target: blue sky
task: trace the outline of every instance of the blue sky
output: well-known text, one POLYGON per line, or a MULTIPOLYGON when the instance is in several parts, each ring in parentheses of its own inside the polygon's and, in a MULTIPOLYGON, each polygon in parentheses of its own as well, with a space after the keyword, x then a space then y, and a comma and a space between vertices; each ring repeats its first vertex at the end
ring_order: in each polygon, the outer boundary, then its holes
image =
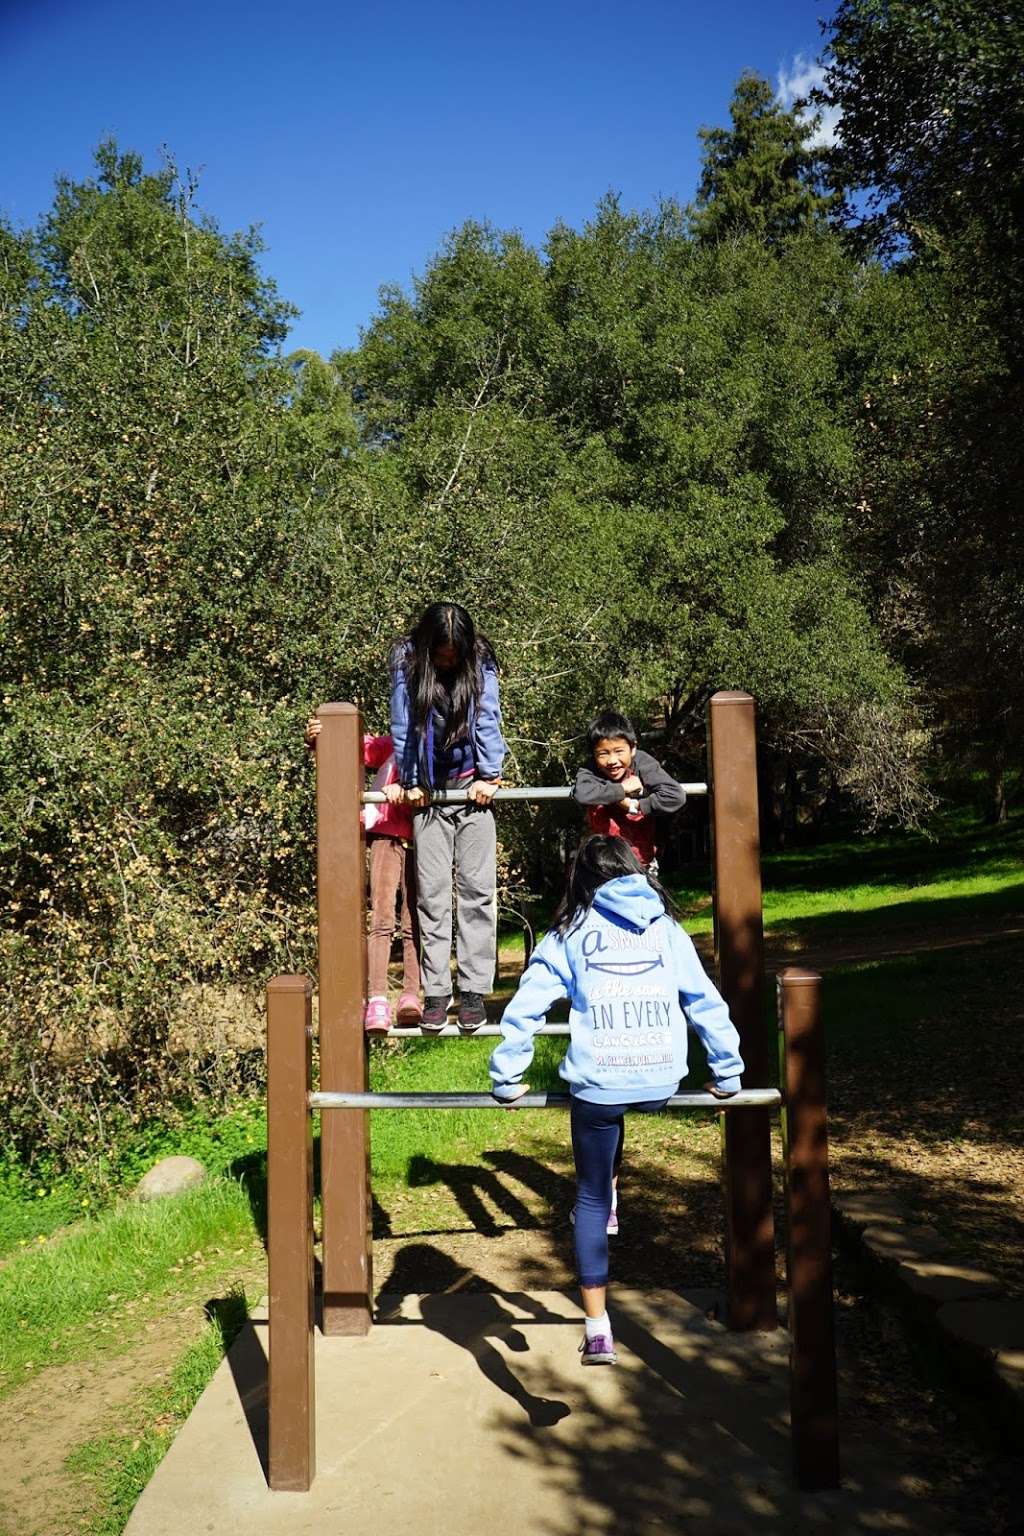
POLYGON ((695 192, 699 166, 698 127, 726 122, 733 84, 745 67, 776 81, 795 78, 820 49, 818 18, 832 12, 827 0, 754 0, 611 3, 601 0, 518 0, 513 4, 395 0, 366 6, 257 0, 182 0, 156 7, 139 0, 0 0, 0 50, 6 86, 0 104, 0 212, 20 226, 33 223, 50 204, 55 174, 89 175, 95 144, 110 134, 154 164, 165 144, 179 165, 200 172, 200 205, 228 231, 258 223, 268 247, 263 266, 302 313, 287 343, 325 351, 353 343, 375 308, 378 287, 421 271, 447 231, 469 217, 514 229, 537 244, 558 218, 580 226, 610 188, 630 207, 648 207, 662 194, 687 201, 695 192))

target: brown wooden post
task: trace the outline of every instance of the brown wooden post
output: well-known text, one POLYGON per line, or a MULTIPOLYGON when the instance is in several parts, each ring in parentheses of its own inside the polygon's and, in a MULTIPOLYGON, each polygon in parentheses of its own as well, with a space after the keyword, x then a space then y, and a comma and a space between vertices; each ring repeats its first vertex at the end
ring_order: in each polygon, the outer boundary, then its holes
MULTIPOLYGON (((368 1084, 363 1014, 366 982, 365 866, 360 814, 364 777, 360 710, 350 703, 328 703, 316 712, 323 726, 317 740, 317 876, 318 882, 320 1086, 327 1091, 366 1091, 368 1084)), ((365 1110, 323 1116, 321 1126, 321 1183, 323 1246, 323 1326, 325 1334, 365 1334, 370 1327, 372 1287, 369 1169, 369 1120, 365 1110)))
MULTIPOLYGON (((711 699, 708 714, 708 768, 713 849, 715 933, 720 987, 740 1036, 745 1087, 769 1087, 768 1043, 762 1015, 764 967, 754 699, 744 692, 719 691, 711 699)), ((736 1330, 768 1330, 777 1327, 769 1110, 746 1107, 722 1116, 726 1221, 727 1325, 736 1330)))
POLYGON ((313 1194, 312 1123, 307 1099, 311 1089, 311 983, 306 976, 276 976, 267 987, 268 1221, 269 1321, 269 1483, 272 1490, 307 1491, 315 1474, 314 1279, 312 1203, 313 1194))
POLYGON ((795 1478, 802 1489, 826 1489, 840 1486, 831 1250, 831 1224, 825 1082, 825 1057, 820 975, 807 970, 789 967, 777 978, 784 1083, 783 1138, 788 1232, 789 1322, 791 1337, 791 1423, 795 1478))

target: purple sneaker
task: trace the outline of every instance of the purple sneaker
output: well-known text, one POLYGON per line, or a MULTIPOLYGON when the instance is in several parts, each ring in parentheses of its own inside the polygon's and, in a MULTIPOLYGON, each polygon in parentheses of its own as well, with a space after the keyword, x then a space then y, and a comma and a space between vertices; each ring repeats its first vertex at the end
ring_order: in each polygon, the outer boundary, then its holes
POLYGON ((618 1362, 612 1337, 608 1335, 598 1335, 591 1339, 585 1336, 579 1350, 582 1359, 581 1363, 585 1366, 598 1365, 614 1365, 618 1362))

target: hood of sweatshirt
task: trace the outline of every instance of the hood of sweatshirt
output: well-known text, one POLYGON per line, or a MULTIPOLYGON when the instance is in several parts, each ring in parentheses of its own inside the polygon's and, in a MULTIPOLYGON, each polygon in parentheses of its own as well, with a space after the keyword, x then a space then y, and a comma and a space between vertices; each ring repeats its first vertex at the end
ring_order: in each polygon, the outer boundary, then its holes
POLYGON ((604 915, 627 922, 643 932, 658 918, 664 914, 665 909, 662 901, 643 874, 633 873, 609 881, 599 887, 594 897, 593 906, 604 915))

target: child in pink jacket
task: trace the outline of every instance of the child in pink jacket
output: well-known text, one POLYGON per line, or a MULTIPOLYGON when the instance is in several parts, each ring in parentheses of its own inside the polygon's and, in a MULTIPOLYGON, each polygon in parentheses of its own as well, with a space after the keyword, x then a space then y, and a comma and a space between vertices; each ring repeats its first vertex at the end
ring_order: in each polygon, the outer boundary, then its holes
MULTIPOLYGON (((419 934, 417 921, 415 859, 413 847, 412 811, 407 805, 388 803, 365 805, 362 815, 369 852, 371 921, 368 942, 368 1001, 363 1025, 368 1033, 387 1032, 393 1021, 387 995, 387 970, 395 924, 396 896, 401 895, 401 926, 403 961, 403 989, 396 1007, 396 1020, 402 1026, 419 1026, 423 1017, 420 1002, 419 934)), ((377 770, 372 787, 376 791, 398 780, 391 735, 364 736, 364 741, 364 764, 377 770)))
MULTIPOLYGON (((403 951, 403 989, 398 1001, 395 1016, 399 1025, 409 1027, 421 1025, 419 946, 412 811, 406 804, 385 803, 364 805, 361 815, 369 852, 371 921, 367 947, 368 971, 368 997, 363 1023, 367 1033, 386 1033, 392 1024, 392 1011, 387 997, 388 969, 399 892, 401 899, 400 923, 403 951)), ((371 788, 379 791, 398 778, 391 735, 363 735, 364 765, 377 771, 371 788)), ((307 747, 314 752, 322 724, 314 717, 307 721, 305 739, 307 747)))

